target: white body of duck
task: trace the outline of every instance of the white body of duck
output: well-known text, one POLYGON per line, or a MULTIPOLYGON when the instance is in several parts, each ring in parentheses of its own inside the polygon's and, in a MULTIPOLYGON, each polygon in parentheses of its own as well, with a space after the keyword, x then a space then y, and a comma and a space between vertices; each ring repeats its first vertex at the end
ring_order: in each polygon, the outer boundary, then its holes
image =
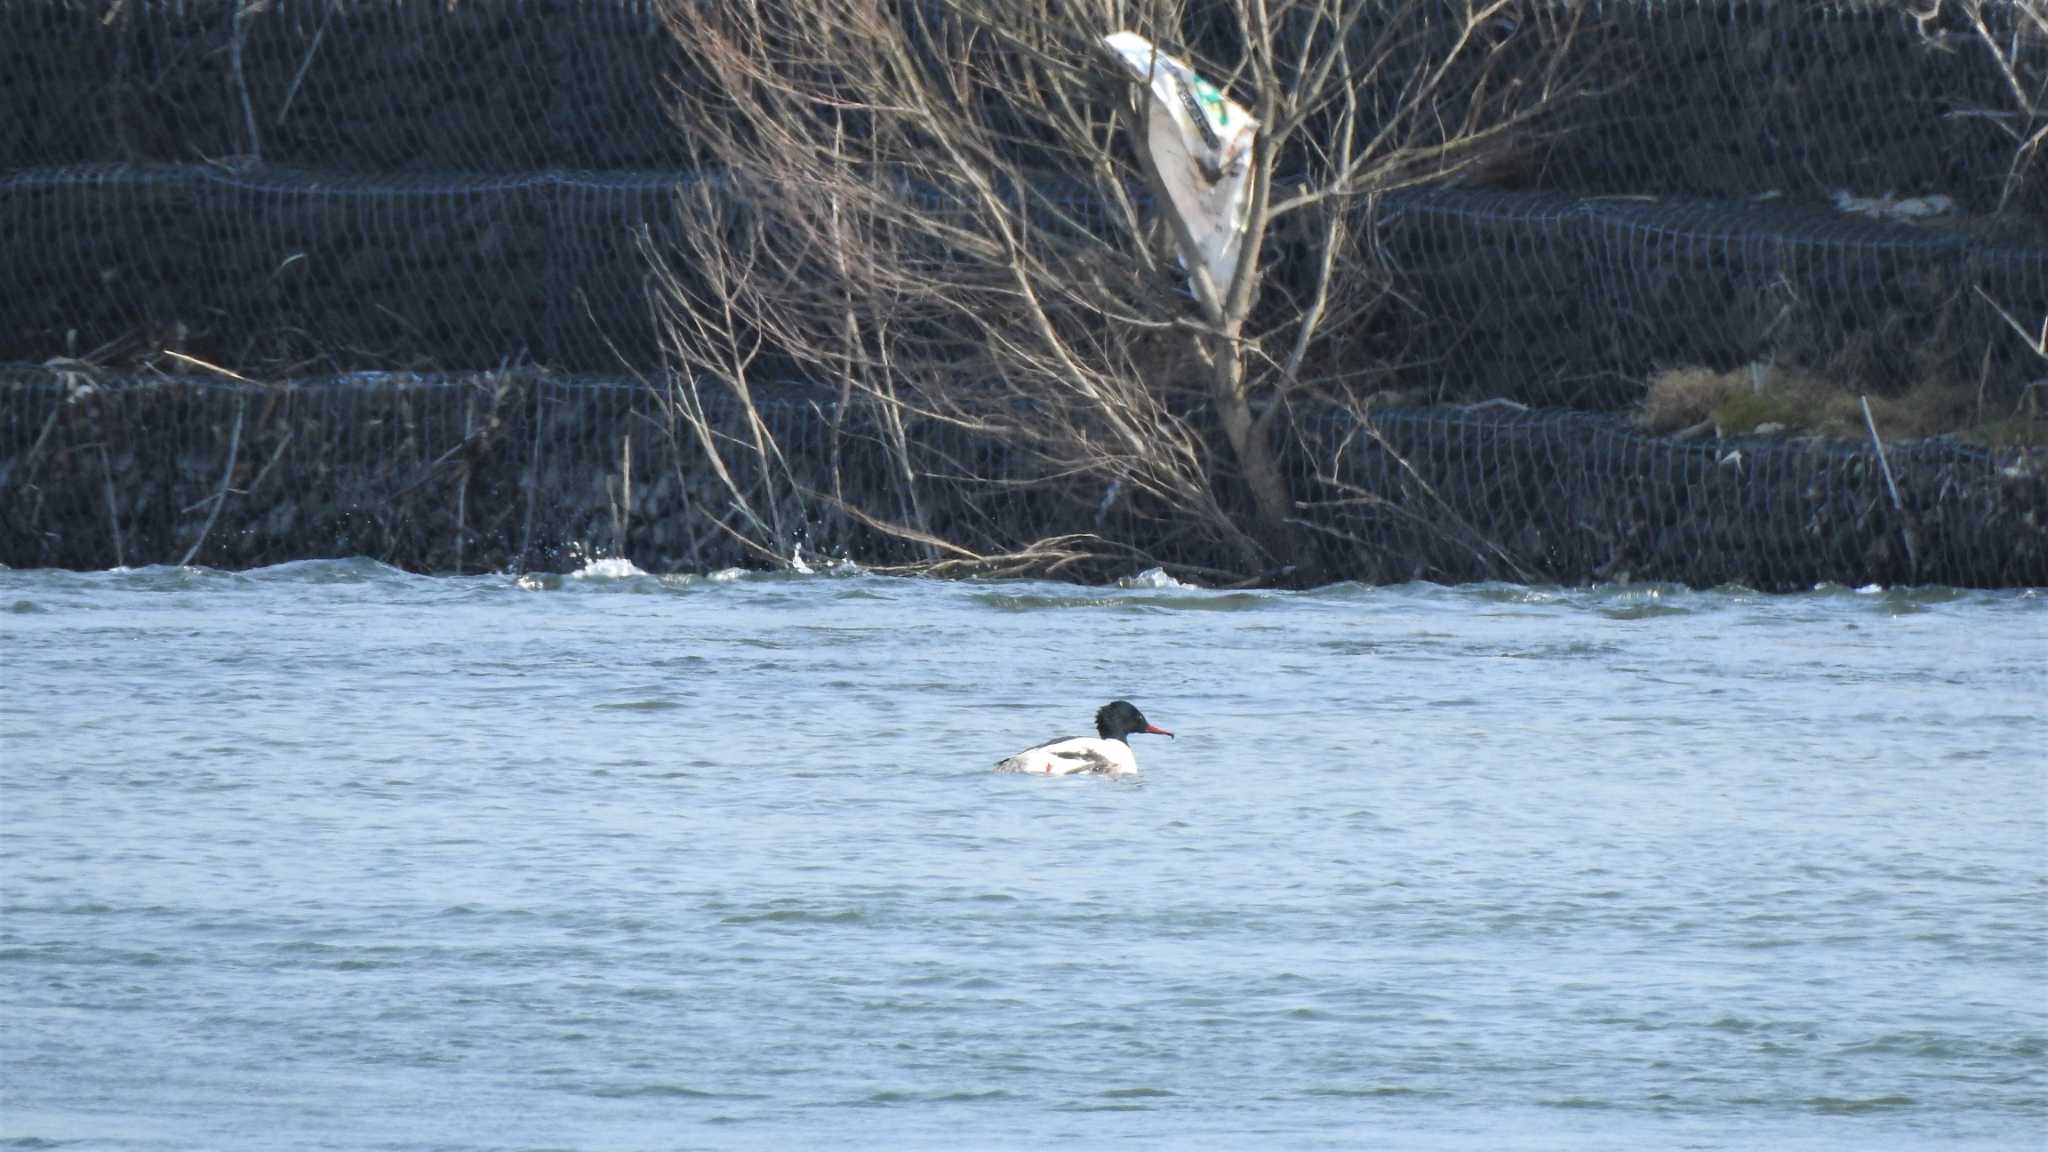
POLYGON ((1129 735, 1139 732, 1171 736, 1170 732, 1151 725, 1135 707, 1125 701, 1114 701, 1097 712, 1098 737, 1068 737, 1032 747, 999 761, 995 767, 1000 771, 1055 776, 1083 774, 1130 775, 1138 771, 1135 755, 1126 741, 1129 735))
POLYGON ((1071 737, 1027 749, 997 763, 998 770, 1057 776, 1093 773, 1113 775, 1136 774, 1137 766, 1134 753, 1123 740, 1091 737, 1071 737))

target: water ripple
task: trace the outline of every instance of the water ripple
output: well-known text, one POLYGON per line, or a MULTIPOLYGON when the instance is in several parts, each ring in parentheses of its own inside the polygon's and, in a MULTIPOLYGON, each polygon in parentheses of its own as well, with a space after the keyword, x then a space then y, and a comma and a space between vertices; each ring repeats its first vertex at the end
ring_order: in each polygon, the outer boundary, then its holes
POLYGON ((0 571, 0 625, 0 1044, 12 1145, 370 1148, 1007 1145, 1566 1147, 2010 1148, 2048 1119, 2048 831, 2040 714, 2048 602, 2037 594, 1829 589, 1777 598, 1739 589, 1336 586, 1298 594, 1200 589, 1152 575, 1097 589, 1030 581, 935 582, 851 572, 659 576, 598 559, 565 576, 416 577, 358 559, 228 573, 168 568, 89 574, 0 571), (1087 723, 1113 697, 1130 697, 1181 737, 1138 744, 1139 784, 998 777, 995 758, 1087 723))

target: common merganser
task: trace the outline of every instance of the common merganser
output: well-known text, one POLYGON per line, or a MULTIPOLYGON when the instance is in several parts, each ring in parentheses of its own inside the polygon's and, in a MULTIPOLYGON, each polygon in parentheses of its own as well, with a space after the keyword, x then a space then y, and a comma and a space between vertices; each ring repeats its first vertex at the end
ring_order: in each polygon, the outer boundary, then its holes
POLYGON ((1130 734, 1139 733, 1173 736, 1171 732, 1150 724, 1138 709, 1127 701, 1117 700, 1099 709, 1096 715, 1097 737, 1074 737, 1061 739, 1027 749, 996 763, 997 770, 1059 776, 1089 773, 1115 775, 1136 774, 1138 765, 1126 739, 1130 734))

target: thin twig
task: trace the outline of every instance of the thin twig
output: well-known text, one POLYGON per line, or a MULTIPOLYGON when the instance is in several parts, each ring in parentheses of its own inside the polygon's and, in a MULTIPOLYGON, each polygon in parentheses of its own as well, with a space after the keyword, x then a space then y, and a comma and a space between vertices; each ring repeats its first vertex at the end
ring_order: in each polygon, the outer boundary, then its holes
POLYGON ((245 19, 256 7, 259 0, 243 0, 237 3, 232 23, 230 60, 232 74, 242 110, 247 138, 246 156, 257 161, 261 161, 261 145, 243 66, 243 50, 246 37, 245 19))
POLYGON ((1903 506, 1892 471, 1889 466, 1883 443, 1878 433, 1866 394, 1859 397, 1862 410, 1890 495, 1895 510, 1903 512, 1903 506))
MULTIPOLYGON (((466 498, 471 472, 469 463, 466 459, 458 470, 457 497, 457 530, 455 544, 455 574, 459 576, 464 574, 467 530, 466 525, 466 498)), ((473 435, 475 396, 473 392, 465 395, 464 418, 464 443, 468 442, 473 435)))
POLYGON ((1908 583, 1915 584, 1919 582, 1919 560, 1917 543, 1911 521, 1905 510, 1867 399, 1867 394, 1859 397, 1862 409, 1894 508, 1900 519, 1900 537, 1906 550, 1908 565, 1908 583))
POLYGON ((103 485, 103 493, 108 514, 117 568, 126 568, 122 537, 109 464, 104 445, 101 443, 96 445, 102 469, 103 485))
POLYGON ((1973 290, 1991 306, 2009 326, 2019 335, 2030 351, 2039 356, 2048 357, 2048 313, 2044 315, 2038 334, 2029 330, 2024 324, 2008 311, 1980 285, 1973 285, 1973 290))
POLYGON ((520 551, 517 564, 518 570, 522 573, 526 571, 531 550, 532 530, 539 475, 539 467, 542 433, 541 400, 543 389, 542 383, 536 379, 531 385, 535 399, 532 405, 534 432, 526 484, 524 518, 520 551))
POLYGON ((292 441, 295 432, 287 428, 280 438, 277 446, 268 460, 244 490, 245 494, 254 493, 260 489, 263 482, 276 466, 292 441))
POLYGON ((339 0, 331 0, 323 15, 312 42, 308 49, 287 90, 275 120, 275 127, 283 125, 296 95, 322 43, 328 23, 339 5, 339 0))
POLYGON ((212 363, 173 349, 162 349, 163 354, 195 366, 200 367, 235 381, 260 387, 264 386, 259 382, 212 363))
POLYGON ((180 567, 188 566, 201 549, 217 519, 226 498, 238 458, 239 443, 247 397, 243 395, 238 397, 235 417, 231 432, 226 466, 223 471, 218 489, 212 498, 212 507, 198 537, 183 556, 179 563, 180 567))
MULTIPOLYGON (((52 409, 23 463, 24 476, 21 487, 28 488, 34 484, 37 467, 42 452, 56 425, 62 409, 61 405, 52 409)), ((0 480, 4 480, 5 476, 0 476, 0 480)))
POLYGON ((630 529, 632 509, 632 438, 629 430, 621 436, 620 493, 618 508, 614 517, 615 540, 614 551, 620 557, 627 557, 626 544, 630 529))

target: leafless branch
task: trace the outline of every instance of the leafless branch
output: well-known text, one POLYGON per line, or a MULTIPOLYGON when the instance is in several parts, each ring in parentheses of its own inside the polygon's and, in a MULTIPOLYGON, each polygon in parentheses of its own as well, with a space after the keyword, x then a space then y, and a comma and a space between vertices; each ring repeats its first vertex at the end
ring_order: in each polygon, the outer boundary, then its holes
MULTIPOLYGON (((672 92, 672 113, 720 168, 680 215, 678 241, 646 244, 672 367, 669 403, 677 431, 695 441, 759 549, 788 556, 782 501, 819 499, 863 525, 921 547, 932 564, 987 560, 930 532, 922 506, 938 485, 997 485, 998 476, 936 476, 920 469, 920 442, 944 428, 1000 438, 1040 481, 1119 490, 1162 510, 1245 576, 1312 562, 1280 464, 1279 415, 1310 380, 1357 374, 1328 339, 1332 324, 1393 303, 1379 262, 1354 257, 1357 218, 1378 191, 1467 166, 1534 125, 1570 93, 1571 24, 1537 33, 1511 21, 1511 0, 1225 0, 1205 45, 1176 45, 1182 12, 1173 2, 1133 10, 1081 0, 796 0, 674 0, 668 26, 708 79, 672 92), (1104 53, 1100 40, 1124 23, 1202 64, 1265 125, 1251 147, 1248 227, 1231 284, 1213 283, 1186 224, 1163 207, 1162 175, 1143 139, 1154 96, 1104 53), (830 493, 808 492, 768 433, 748 378, 767 365, 838 392, 830 493), (851 407, 871 412, 900 498, 884 509, 857 500, 837 473, 851 407), (1291 232, 1287 258, 1262 261, 1268 231, 1297 211, 1316 226, 1291 232)), ((1073 537, 1030 556, 1111 555, 1106 540, 1073 537)))

